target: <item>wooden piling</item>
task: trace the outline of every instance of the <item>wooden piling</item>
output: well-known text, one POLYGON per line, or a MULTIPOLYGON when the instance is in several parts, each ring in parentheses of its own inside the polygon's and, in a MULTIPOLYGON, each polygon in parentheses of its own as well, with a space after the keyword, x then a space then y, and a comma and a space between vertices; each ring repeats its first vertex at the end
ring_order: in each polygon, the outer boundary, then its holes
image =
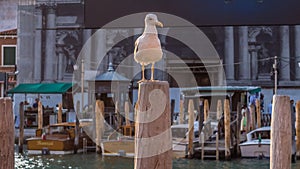
POLYGON ((135 139, 135 153, 134 168, 137 169, 172 169, 172 151, 171 124, 170 110, 169 95, 169 86, 168 82, 161 81, 157 81, 153 82, 149 81, 150 82, 143 82, 139 84, 137 118, 136 122, 135 139))
POLYGON ((204 121, 207 121, 209 117, 209 104, 207 99, 205 99, 204 102, 204 121))
POLYGON ((171 101, 171 125, 173 125, 174 121, 174 117, 175 105, 175 101, 173 98, 171 101))
POLYGON ((246 123, 247 121, 246 128, 246 133, 250 132, 251 130, 251 122, 252 124, 251 120, 251 116, 250 111, 247 107, 246 110, 246 115, 247 119, 246 123))
POLYGON ((237 118, 236 133, 236 143, 237 141, 236 146, 237 157, 238 156, 240 156, 240 150, 239 146, 240 142, 240 133, 241 125, 244 125, 242 124, 241 123, 241 118, 242 120, 241 116, 242 118, 241 109, 241 104, 239 101, 237 104, 237 115, 236 119, 237 118))
POLYGON ((42 129, 43 127, 43 107, 41 101, 39 101, 38 104, 38 129, 42 129))
MULTIPOLYGON (((217 117, 218 123, 222 115, 222 101, 219 99, 217 103, 217 117)), ((216 160, 219 160, 219 139, 220 131, 218 126, 218 131, 216 137, 216 160)))
MULTIPOLYGON (((122 124, 122 115, 120 113, 119 108, 119 104, 117 100, 115 103, 115 114, 117 117, 117 126, 116 127, 120 130, 121 130, 122 124)), ((111 123, 110 125, 112 125, 111 123)))
POLYGON ((62 123, 62 105, 60 102, 58 106, 58 110, 57 117, 58 115, 57 120, 58 123, 62 123))
POLYGON ((192 98, 190 101, 189 99, 188 111, 189 115, 188 128, 189 126, 188 134, 189 132, 188 137, 188 154, 189 158, 192 158, 193 154, 194 154, 193 149, 194 132, 194 104, 192 98))
POLYGON ((260 128, 261 126, 261 105, 260 100, 256 99, 256 109, 257 121, 256 119, 257 123, 257 128, 260 128))
POLYGON ((300 154, 300 101, 297 101, 296 104, 296 151, 298 154, 299 156, 300 154))
POLYGON ((226 99, 224 101, 224 117, 225 133, 225 160, 229 160, 231 159, 230 146, 231 131, 230 130, 230 106, 229 101, 230 100, 226 99))
POLYGON ((100 154, 102 152, 100 146, 102 138, 102 137, 104 130, 104 102, 100 100, 97 100, 96 103, 95 111, 95 115, 96 119, 95 117, 96 129, 96 140, 95 138, 96 146, 96 152, 100 154))
POLYGON ((126 126, 130 126, 129 111, 130 111, 129 108, 129 104, 127 100, 124 105, 125 113, 125 124, 126 126))
POLYGON ((19 129, 19 153, 23 153, 24 136, 24 102, 21 102, 19 106, 19 110, 20 116, 19 115, 20 120, 19 129))
POLYGON ((204 153, 205 155, 204 151, 205 153, 204 147, 205 141, 204 134, 202 131, 200 135, 201 145, 201 159, 204 160, 204 153))
POLYGON ((216 136, 216 160, 219 160, 219 130, 216 136))
POLYGON ((14 124, 12 108, 12 102, 10 98, 1 98, 0 101, 0 113, 1 117, 0 124, 0 143, 1 147, 0 152, 0 169, 14 169, 14 124))
POLYGON ((270 169, 290 169, 291 167, 291 143, 292 145, 291 136, 292 136, 291 129, 291 116, 290 101, 290 97, 288 96, 284 96, 274 95, 273 98, 272 114, 271 127, 271 136, 270 159, 270 169))
POLYGON ((217 103, 217 120, 219 120, 221 118, 222 114, 222 101, 219 99, 217 103))
POLYGON ((248 131, 253 130, 257 127, 256 126, 255 120, 256 122, 255 115, 255 109, 254 105, 250 105, 250 120, 249 118, 250 122, 250 130, 248 131))
POLYGON ((179 124, 183 124, 184 122, 184 101, 182 100, 180 100, 180 106, 179 119, 179 124))
POLYGON ((80 123, 78 117, 81 117, 79 116, 81 112, 82 114, 83 106, 81 111, 80 109, 80 103, 79 99, 76 103, 76 112, 77 110, 76 115, 77 113, 76 119, 75 132, 74 147, 74 154, 77 154, 77 152, 79 148, 79 127, 80 123))

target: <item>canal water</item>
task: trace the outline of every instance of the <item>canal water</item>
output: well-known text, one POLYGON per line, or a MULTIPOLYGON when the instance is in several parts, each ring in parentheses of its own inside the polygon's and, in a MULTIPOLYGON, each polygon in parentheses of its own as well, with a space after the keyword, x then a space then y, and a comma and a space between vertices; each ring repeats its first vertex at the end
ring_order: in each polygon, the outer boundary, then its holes
MULTIPOLYGON (((117 157, 103 157, 95 153, 64 155, 22 155, 15 153, 15 168, 18 169, 134 169, 134 161, 133 159, 117 157)), ((198 159, 173 159, 173 169, 269 169, 269 159, 234 159, 230 161, 224 161, 208 160, 202 161, 198 159)), ((300 159, 295 163, 291 164, 292 169, 300 169, 300 159)))

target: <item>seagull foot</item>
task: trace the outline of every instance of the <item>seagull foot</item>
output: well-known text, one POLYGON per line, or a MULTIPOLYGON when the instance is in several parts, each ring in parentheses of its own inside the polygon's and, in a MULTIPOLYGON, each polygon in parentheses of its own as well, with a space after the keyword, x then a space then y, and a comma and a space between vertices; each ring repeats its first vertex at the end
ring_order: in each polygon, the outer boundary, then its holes
POLYGON ((157 80, 152 79, 148 81, 152 82, 159 82, 159 80, 158 80, 157 80))
POLYGON ((137 82, 138 83, 147 82, 149 80, 143 79, 142 79, 137 82))

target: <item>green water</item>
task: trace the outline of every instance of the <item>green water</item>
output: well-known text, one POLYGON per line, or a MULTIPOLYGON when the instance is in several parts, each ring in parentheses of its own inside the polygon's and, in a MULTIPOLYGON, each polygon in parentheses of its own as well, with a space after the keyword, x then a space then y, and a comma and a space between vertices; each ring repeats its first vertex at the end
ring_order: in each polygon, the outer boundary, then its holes
MULTIPOLYGON (((94 153, 89 153, 87 154, 65 155, 53 155, 35 156, 31 155, 31 156, 15 154, 15 168, 18 169, 76 169, 134 169, 134 159, 115 157, 103 157, 94 153)), ((202 161, 198 159, 173 159, 173 169, 269 169, 269 159, 265 159, 261 160, 257 159, 236 159, 229 161, 222 161, 208 160, 202 161)), ((291 164, 292 169, 300 169, 300 159, 295 163, 291 164)))

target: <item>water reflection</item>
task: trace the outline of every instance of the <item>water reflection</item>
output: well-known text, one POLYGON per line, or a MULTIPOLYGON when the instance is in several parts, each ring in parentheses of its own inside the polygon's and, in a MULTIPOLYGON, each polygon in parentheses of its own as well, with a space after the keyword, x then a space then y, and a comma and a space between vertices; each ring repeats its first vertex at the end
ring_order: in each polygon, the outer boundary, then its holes
MULTIPOLYGON (((105 157, 105 158, 97 154, 93 153, 84 154, 68 155, 46 155, 42 156, 32 155, 22 155, 15 153, 15 169, 73 169, 134 169, 134 160, 129 158, 105 157)), ((236 159, 229 161, 223 161, 207 160, 203 161, 198 159, 173 159, 173 169, 237 169, 269 169, 269 160, 267 159, 262 160, 254 159, 236 159)), ((297 163, 292 164, 292 169, 300 168, 300 162, 298 159, 297 163)))

